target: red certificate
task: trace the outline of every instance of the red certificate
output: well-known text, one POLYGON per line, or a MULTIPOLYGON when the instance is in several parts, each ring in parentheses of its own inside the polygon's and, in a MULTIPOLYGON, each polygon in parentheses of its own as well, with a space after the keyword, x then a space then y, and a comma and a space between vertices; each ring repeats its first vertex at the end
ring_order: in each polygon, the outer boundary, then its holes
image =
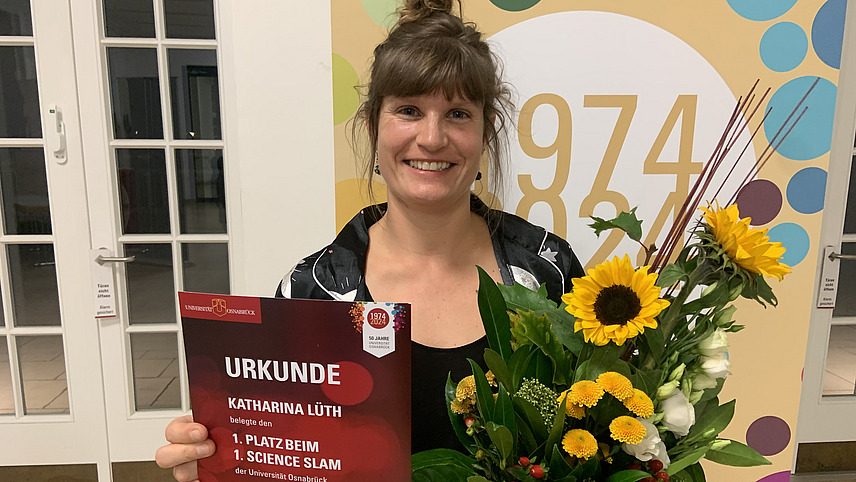
POLYGON ((410 306, 405 304, 297 300, 230 296, 179 292, 193 417, 206 426, 218 449, 214 456, 199 461, 200 481, 261 481, 276 480, 315 482, 410 479, 410 306))

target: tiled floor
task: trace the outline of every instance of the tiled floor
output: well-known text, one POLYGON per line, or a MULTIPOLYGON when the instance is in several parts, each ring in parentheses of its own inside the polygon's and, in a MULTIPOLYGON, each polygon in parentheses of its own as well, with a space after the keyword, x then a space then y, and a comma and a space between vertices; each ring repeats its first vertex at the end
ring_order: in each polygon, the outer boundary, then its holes
POLYGON ((856 326, 850 325, 835 325, 831 327, 823 391, 824 395, 854 395, 856 391, 856 326))

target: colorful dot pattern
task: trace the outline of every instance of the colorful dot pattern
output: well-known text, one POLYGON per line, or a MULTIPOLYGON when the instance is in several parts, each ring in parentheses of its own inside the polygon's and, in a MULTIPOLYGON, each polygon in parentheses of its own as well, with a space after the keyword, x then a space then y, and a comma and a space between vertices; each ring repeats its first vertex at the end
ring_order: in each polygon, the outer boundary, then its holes
MULTIPOLYGON (((801 25, 781 19, 795 4, 797 0, 726 0, 734 12, 746 19, 757 22, 779 21, 770 23, 759 42, 759 56, 765 67, 776 73, 790 72, 802 64, 812 53, 827 66, 837 70, 840 66, 846 0, 827 0, 815 13, 809 33, 801 25)), ((764 124, 765 137, 776 147, 786 166, 789 161, 802 162, 816 160, 830 151, 837 86, 826 79, 813 76, 794 76, 773 92, 767 104, 768 117, 764 124), (777 134, 814 82, 818 84, 802 103, 806 113, 779 146, 777 134)), ((785 205, 798 214, 809 215, 821 212, 824 206, 827 172, 820 167, 805 167, 794 171, 787 183, 784 196, 781 189, 771 181, 762 179, 754 180, 741 189, 736 201, 742 217, 751 217, 751 225, 774 223, 785 205)), ((792 430, 784 419, 773 416, 764 416, 755 420, 746 431, 746 443, 763 455, 774 455, 783 451, 790 443, 792 430)), ((805 259, 811 246, 811 239, 804 227, 794 222, 780 222, 769 229, 768 234, 772 241, 781 242, 787 250, 781 261, 790 266, 796 266, 805 259)), ((757 482, 785 482, 790 480, 790 471, 771 473, 757 482)))

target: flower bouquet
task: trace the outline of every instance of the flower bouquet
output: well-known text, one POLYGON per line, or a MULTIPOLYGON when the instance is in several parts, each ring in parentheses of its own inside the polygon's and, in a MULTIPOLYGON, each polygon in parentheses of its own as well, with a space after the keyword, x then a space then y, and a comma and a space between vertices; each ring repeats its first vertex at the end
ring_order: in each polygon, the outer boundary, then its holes
MULTIPOLYGON (((448 379, 445 392, 450 420, 465 452, 438 448, 412 455, 412 481, 609 481, 705 481, 701 458, 730 466, 752 466, 770 463, 749 446, 719 436, 734 416, 735 400, 722 402, 718 397, 729 371, 728 335, 744 328, 735 322, 735 300, 741 297, 775 307, 777 300, 765 277, 781 278, 791 270, 780 261, 785 249, 768 238, 765 230, 751 228, 749 218, 740 219, 737 204, 704 203, 701 199, 716 170, 735 141, 739 114, 748 111, 747 102, 739 103, 716 151, 698 179, 660 249, 642 244, 642 224, 633 211, 608 220, 593 217, 595 233, 618 228, 645 247, 646 265, 635 269, 627 255, 603 262, 573 281, 573 291, 564 295, 560 306, 547 298, 544 287, 535 292, 524 287, 498 285, 480 268, 479 307, 490 348, 485 350, 483 365, 469 359, 473 374, 459 381, 448 379)), ((763 153, 754 173, 766 159, 763 153)))

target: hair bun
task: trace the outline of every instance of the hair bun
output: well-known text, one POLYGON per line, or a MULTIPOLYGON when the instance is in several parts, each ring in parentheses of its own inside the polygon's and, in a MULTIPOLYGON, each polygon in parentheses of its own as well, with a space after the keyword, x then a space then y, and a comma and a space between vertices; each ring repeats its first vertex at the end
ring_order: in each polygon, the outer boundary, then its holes
MULTIPOLYGON (((423 19, 435 13, 440 13, 451 14, 455 0, 404 0, 403 4, 397 11, 399 18, 398 25, 423 19)), ((461 3, 458 1, 459 7, 461 3)))

